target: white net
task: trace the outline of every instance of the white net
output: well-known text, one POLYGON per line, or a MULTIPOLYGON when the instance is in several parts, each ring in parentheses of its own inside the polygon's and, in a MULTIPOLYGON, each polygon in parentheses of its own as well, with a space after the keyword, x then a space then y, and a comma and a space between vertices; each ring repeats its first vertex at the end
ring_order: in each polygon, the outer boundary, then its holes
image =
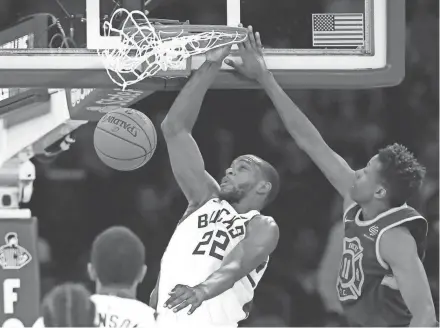
POLYGON ((240 43, 246 40, 246 33, 239 33, 237 29, 201 31, 194 33, 188 33, 192 25, 179 25, 157 26, 157 30, 142 11, 134 11, 130 12, 120 7, 112 16, 109 22, 104 22, 104 35, 120 36, 121 44, 119 48, 98 50, 98 54, 103 57, 104 65, 111 80, 123 89, 144 79, 156 75, 159 71, 180 70, 185 67, 187 59, 192 56, 202 54, 215 48, 231 44, 240 43), (113 27, 114 20, 121 15, 126 16, 119 28, 113 27))

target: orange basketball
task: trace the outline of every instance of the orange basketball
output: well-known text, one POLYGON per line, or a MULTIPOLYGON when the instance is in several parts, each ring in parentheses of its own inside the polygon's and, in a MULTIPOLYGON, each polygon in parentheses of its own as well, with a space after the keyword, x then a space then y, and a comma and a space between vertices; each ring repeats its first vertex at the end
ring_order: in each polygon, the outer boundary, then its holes
POLYGON ((127 171, 134 170, 142 166, 150 160, 156 148, 157 140, 157 135, 154 125, 148 117, 142 113, 136 110, 128 108, 119 108, 108 113, 102 117, 98 123, 94 133, 94 146, 98 156, 106 165, 114 169, 122 171, 127 171))

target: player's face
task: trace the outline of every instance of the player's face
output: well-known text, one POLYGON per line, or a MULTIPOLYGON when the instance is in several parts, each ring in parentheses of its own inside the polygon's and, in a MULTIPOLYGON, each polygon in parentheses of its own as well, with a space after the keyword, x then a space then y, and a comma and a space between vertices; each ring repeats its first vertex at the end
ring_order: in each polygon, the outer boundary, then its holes
POLYGON ((376 154, 369 162, 366 167, 362 169, 355 172, 355 180, 352 187, 350 191, 350 195, 352 199, 356 202, 360 204, 364 204, 372 201, 375 197, 380 196, 381 192, 384 189, 381 183, 382 181, 380 174, 381 164, 376 154))
POLYGON ((226 171, 225 177, 221 180, 220 191, 220 198, 221 198, 230 202, 238 202, 258 184, 258 168, 252 158, 247 156, 241 156, 232 162, 231 166, 226 171))

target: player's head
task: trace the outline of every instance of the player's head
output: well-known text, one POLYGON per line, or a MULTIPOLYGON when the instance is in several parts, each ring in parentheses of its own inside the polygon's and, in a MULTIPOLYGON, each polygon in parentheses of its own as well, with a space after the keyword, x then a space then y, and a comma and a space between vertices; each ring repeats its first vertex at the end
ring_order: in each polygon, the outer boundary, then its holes
POLYGON ((88 266, 90 278, 97 283, 97 286, 126 289, 136 287, 143 279, 146 273, 145 258, 145 248, 141 240, 130 230, 124 227, 116 226, 108 229, 101 233, 93 242, 91 256, 91 262, 88 266))
POLYGON ((382 149, 372 158, 364 169, 356 171, 356 176, 355 181, 351 190, 351 198, 359 204, 367 204, 374 200, 378 200, 384 202, 391 207, 396 207, 402 205, 417 192, 421 185, 425 174, 425 169, 408 150, 407 148, 399 144, 395 143, 382 149))
POLYGON ((56 287, 49 292, 44 298, 42 304, 42 314, 45 327, 94 327, 95 309, 94 303, 90 299, 90 294, 86 288, 80 284, 67 283, 56 287))
POLYGON ((246 197, 259 197, 262 201, 262 207, 266 206, 275 199, 279 191, 280 185, 280 181, 278 173, 272 165, 258 157, 254 155, 246 155, 236 158, 231 165, 226 171, 226 176, 221 180, 220 191, 220 198, 224 199, 231 203, 237 203, 246 197))

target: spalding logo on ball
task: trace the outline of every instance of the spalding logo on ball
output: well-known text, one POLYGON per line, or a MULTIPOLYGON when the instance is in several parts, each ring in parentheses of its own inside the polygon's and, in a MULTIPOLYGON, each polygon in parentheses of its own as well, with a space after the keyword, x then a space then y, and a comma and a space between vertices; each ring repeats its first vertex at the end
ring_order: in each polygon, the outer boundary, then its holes
POLYGON ((147 163, 153 155, 157 144, 157 136, 155 128, 150 119, 142 113, 133 109, 127 108, 119 108, 104 115, 98 123, 94 133, 94 146, 98 156, 105 164, 114 169, 122 171, 128 171, 137 169, 147 163))

